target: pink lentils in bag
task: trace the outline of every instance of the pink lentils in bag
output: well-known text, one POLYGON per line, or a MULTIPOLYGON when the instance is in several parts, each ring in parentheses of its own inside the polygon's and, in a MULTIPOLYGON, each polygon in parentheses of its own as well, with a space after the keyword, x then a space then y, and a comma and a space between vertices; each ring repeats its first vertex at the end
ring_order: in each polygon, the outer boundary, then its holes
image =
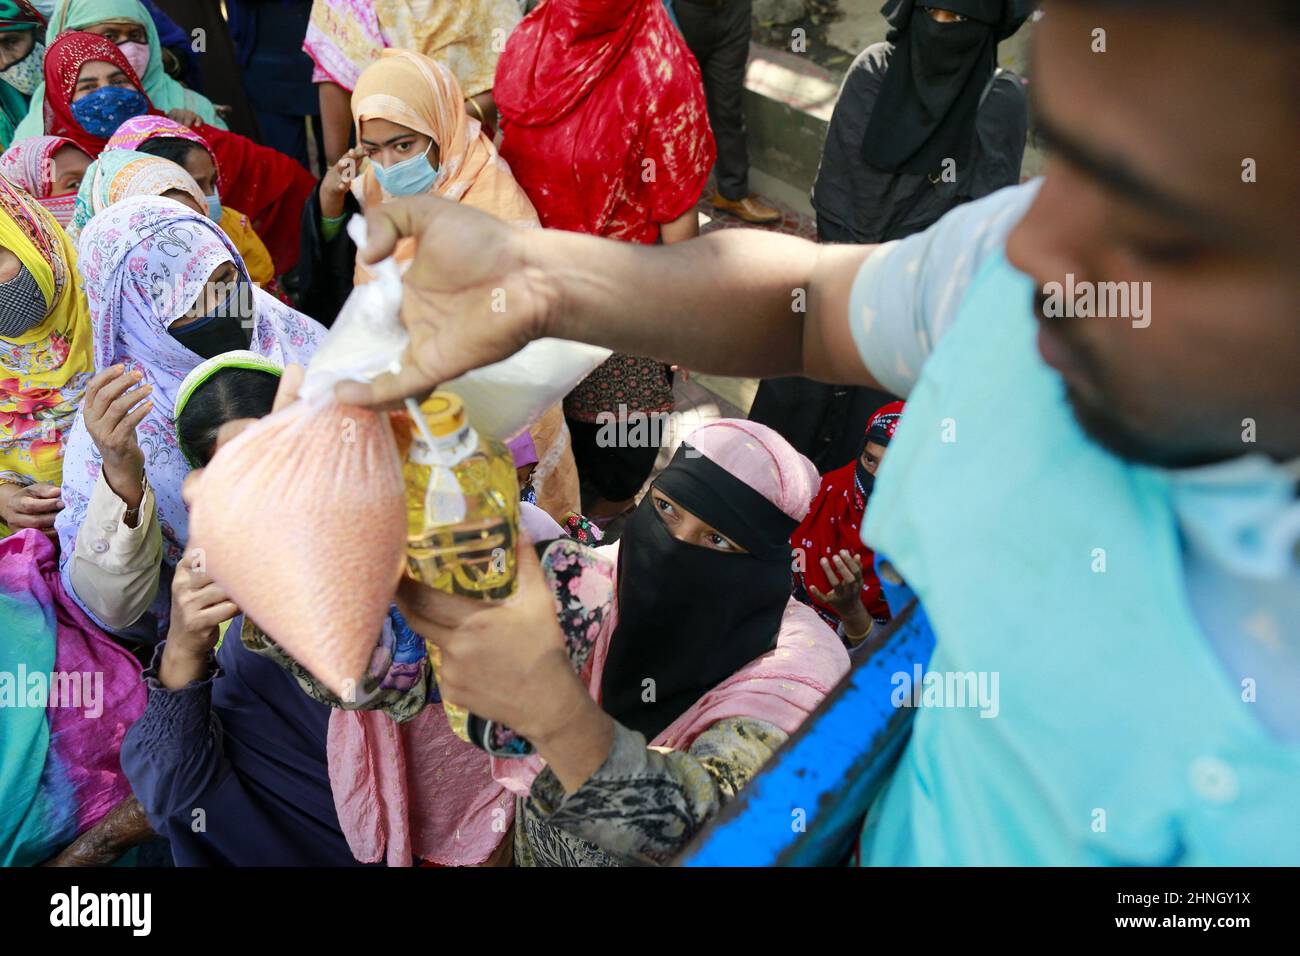
POLYGON ((319 408, 300 401, 255 423, 219 450, 197 481, 191 509, 191 545, 203 549, 207 570, 251 620, 335 694, 348 700, 365 672, 396 589, 404 561, 406 519, 400 453, 387 415, 332 402, 319 408))

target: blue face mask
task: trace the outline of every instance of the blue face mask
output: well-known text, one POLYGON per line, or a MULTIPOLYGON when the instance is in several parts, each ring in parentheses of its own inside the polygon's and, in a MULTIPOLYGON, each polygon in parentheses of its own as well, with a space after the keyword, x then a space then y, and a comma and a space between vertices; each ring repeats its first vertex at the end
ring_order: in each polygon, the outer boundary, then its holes
POLYGON ((71 104, 72 115, 84 130, 94 136, 108 138, 128 119, 146 113, 147 101, 144 95, 134 88, 109 86, 99 88, 71 104))
POLYGON ((386 168, 376 162, 372 162, 376 177, 383 190, 392 196, 407 196, 419 194, 427 191, 437 179, 439 170, 428 162, 427 157, 433 145, 431 140, 429 147, 423 154, 394 164, 386 168))
POLYGON ((215 192, 205 196, 209 212, 209 217, 214 221, 220 221, 223 211, 219 193, 215 192))

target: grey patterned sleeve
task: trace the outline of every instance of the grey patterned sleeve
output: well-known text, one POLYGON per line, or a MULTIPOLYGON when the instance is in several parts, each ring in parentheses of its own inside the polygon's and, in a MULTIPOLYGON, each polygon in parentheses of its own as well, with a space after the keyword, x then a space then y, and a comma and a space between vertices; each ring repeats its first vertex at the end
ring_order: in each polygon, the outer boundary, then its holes
POLYGON ((542 821, 597 846, 623 865, 665 864, 681 851, 697 833, 749 780, 786 739, 786 733, 766 722, 748 718, 730 718, 717 722, 697 737, 688 751, 661 752, 647 747, 644 736, 616 723, 614 743, 605 762, 582 787, 568 796, 549 767, 540 774, 532 786, 530 800, 542 821))

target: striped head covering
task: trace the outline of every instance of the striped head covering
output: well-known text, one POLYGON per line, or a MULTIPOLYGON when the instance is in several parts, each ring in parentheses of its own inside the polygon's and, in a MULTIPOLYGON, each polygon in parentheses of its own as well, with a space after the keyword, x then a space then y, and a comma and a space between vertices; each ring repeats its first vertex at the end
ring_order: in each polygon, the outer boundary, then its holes
POLYGON ((153 115, 144 115, 131 118, 123 123, 108 141, 105 150, 139 150, 140 145, 149 140, 157 138, 187 140, 201 147, 209 153, 216 170, 216 179, 219 191, 222 185, 221 170, 216 154, 208 140, 195 130, 165 116, 153 115))
POLYGON ((72 221, 77 196, 75 192, 55 196, 51 195, 55 174, 54 155, 66 145, 81 150, 71 139, 59 136, 39 136, 16 143, 0 155, 0 173, 32 196, 66 229, 72 221))
POLYGON ((12 183, 19 186, 38 200, 49 196, 54 178, 53 156, 63 145, 77 146, 72 140, 61 136, 46 136, 42 135, 16 143, 0 155, 0 173, 12 183))
POLYGON ((170 190, 179 190, 190 196, 202 210, 207 208, 204 194, 187 171, 172 161, 130 150, 106 150, 87 169, 77 196, 76 209, 68 232, 75 242, 92 217, 122 199, 138 196, 161 196, 170 190))

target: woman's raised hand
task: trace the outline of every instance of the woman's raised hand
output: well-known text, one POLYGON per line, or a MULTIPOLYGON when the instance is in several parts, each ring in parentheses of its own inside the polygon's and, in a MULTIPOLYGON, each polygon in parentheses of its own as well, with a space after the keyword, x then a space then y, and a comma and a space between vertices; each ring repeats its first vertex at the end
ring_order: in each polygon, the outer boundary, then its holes
POLYGON ((123 365, 113 365, 98 373, 91 379, 83 399, 82 414, 87 429, 102 459, 104 476, 112 490, 132 509, 138 507, 143 496, 144 458, 136 437, 136 428, 154 405, 148 399, 152 385, 141 384, 141 373, 137 371, 127 372, 123 365))
POLYGON ((343 154, 338 161, 329 168, 322 180, 320 188, 321 215, 332 219, 342 215, 345 209, 345 197, 356 177, 359 164, 365 156, 365 151, 360 147, 353 147, 343 154))
POLYGON ((392 254, 400 237, 414 237, 418 250, 403 278, 401 318, 411 337, 399 373, 382 377, 372 384, 349 382, 338 385, 336 396, 344 403, 372 405, 428 394, 434 387, 467 371, 502 360, 545 333, 548 319, 558 304, 557 284, 548 275, 528 262, 526 240, 540 231, 517 228, 465 205, 428 195, 390 201, 367 211, 370 240, 360 260, 372 264, 392 254))
POLYGON ((862 606, 860 595, 865 582, 860 557, 852 554, 844 548, 837 554, 821 558, 820 563, 831 589, 829 593, 824 593, 814 586, 808 586, 809 594, 817 600, 830 607, 842 618, 847 618, 862 606))
POLYGON ((177 563, 172 580, 170 624, 159 670, 159 681, 169 689, 177 689, 206 676, 208 656, 218 642, 221 624, 235 617, 240 612, 221 587, 214 582, 204 567, 202 549, 190 548, 177 563))

